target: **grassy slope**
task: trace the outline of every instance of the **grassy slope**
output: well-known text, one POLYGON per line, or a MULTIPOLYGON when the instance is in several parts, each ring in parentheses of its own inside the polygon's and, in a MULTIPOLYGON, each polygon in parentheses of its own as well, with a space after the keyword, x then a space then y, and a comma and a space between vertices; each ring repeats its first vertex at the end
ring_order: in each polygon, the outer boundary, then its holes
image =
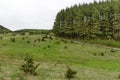
MULTIPOLYGON (((107 40, 98 39, 94 40, 84 40, 88 43, 97 44, 109 46, 113 47, 120 48, 120 41, 111 40, 107 40)), ((83 40, 83 42, 84 42, 84 41, 83 40)))
POLYGON ((39 35, 27 36, 26 34, 25 39, 26 40, 22 40, 22 36, 16 35, 18 36, 14 36, 16 39, 16 43, 10 42, 10 37, 14 37, 12 36, 4 35, 3 40, 0 40, 0 63, 2 68, 1 71, 0 76, 4 78, 10 78, 13 80, 17 78, 21 78, 23 80, 21 77, 21 76, 25 77, 25 80, 60 80, 65 80, 64 76, 66 69, 67 71, 67 66, 70 66, 72 69, 77 71, 77 78, 74 80, 119 80, 118 77, 120 70, 120 50, 118 49, 114 49, 114 52, 111 52, 111 47, 107 47, 99 45, 95 45, 84 43, 77 42, 71 43, 68 39, 67 43, 62 42, 61 39, 57 38, 59 39, 49 40, 48 38, 46 42, 40 42, 34 43, 34 39, 41 38, 41 36, 39 35), (35 56, 34 57, 34 58, 36 61, 41 63, 40 67, 38 70, 38 75, 34 77, 35 76, 24 76, 19 70, 20 65, 23 63, 22 58, 23 58, 25 53, 29 53, 35 56), (101 56, 100 54, 104 52, 105 56, 101 56), (29 39, 30 43, 26 43, 29 39), (94 54, 98 54, 96 56, 92 55, 94 54), (48 48, 48 45, 52 46, 48 48), (66 46, 67 48, 64 47, 66 46), (58 43, 59 41, 59 45, 58 43))

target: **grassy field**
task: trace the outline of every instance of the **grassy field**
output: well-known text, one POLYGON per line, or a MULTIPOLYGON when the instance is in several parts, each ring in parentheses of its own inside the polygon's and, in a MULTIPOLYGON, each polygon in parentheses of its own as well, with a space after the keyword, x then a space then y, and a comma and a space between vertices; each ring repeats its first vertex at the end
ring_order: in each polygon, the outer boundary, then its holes
MULTIPOLYGON (((35 41, 41 39, 45 35, 28 35, 22 36, 20 35, 12 36, 12 34, 3 34, 5 35, 0 35, 1 36, 3 36, 3 38, 0 42, 0 80, 67 80, 64 75, 65 75, 68 65, 72 70, 77 71, 77 73, 76 77, 71 80, 119 80, 120 70, 120 48, 117 48, 105 46, 101 45, 75 41, 67 40, 59 38, 53 37, 53 39, 46 38, 45 41, 35 41), (36 62, 37 64, 39 61, 40 65, 39 68, 37 70, 38 75, 34 76, 26 75, 19 69, 22 64, 24 63, 23 59, 25 55, 25 53, 29 53, 29 54, 33 55, 36 62), (15 38, 15 42, 10 40, 10 38, 15 38)), ((118 43, 120 42, 115 42, 118 43)), ((120 44, 116 44, 119 45, 120 45, 120 44)))

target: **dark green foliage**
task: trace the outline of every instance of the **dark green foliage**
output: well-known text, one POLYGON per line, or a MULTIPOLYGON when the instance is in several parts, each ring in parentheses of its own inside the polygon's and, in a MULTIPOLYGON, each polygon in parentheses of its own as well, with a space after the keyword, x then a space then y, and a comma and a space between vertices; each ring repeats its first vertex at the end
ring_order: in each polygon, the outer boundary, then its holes
POLYGON ((19 33, 22 35, 25 35, 25 33, 29 33, 29 35, 33 35, 42 34, 48 34, 53 31, 49 30, 46 30, 34 29, 24 29, 20 30, 17 30, 14 32, 19 33))
POLYGON ((114 48, 111 48, 110 52, 115 52, 114 48))
POLYGON ((95 53, 92 54, 95 56, 97 56, 97 54, 95 53))
POLYGON ((21 70, 26 74, 32 75, 36 75, 36 73, 37 75, 36 70, 39 66, 39 64, 35 65, 34 64, 33 56, 29 54, 26 54, 24 60, 25 62, 22 66, 21 64, 20 70, 21 70))
POLYGON ((64 40, 64 43, 67 43, 67 40, 64 40))
POLYGON ((27 43, 30 43, 30 41, 27 41, 27 43))
POLYGON ((120 34, 114 34, 114 36, 113 36, 116 41, 120 41, 120 34))
POLYGON ((13 33, 12 36, 16 36, 16 33, 13 33))
POLYGON ((105 0, 107 1, 102 1, 98 2, 94 1, 94 3, 75 5, 69 8, 62 10, 57 14, 56 19, 54 23, 53 31, 57 36, 70 38, 81 39, 94 39, 98 38, 107 39, 111 39, 120 40, 120 24, 119 26, 120 20, 120 1, 118 0, 105 0))
POLYGON ((48 45, 48 49, 49 48, 52 46, 48 45))
POLYGON ((43 49, 46 49, 46 47, 43 47, 43 49))
POLYGON ((22 37, 22 40, 25 40, 25 37, 22 37))
POLYGON ((33 46, 36 46, 36 44, 33 44, 33 46))
POLYGON ((0 34, 3 33, 7 33, 12 32, 12 31, 4 27, 5 26, 0 25, 0 34))
POLYGON ((60 44, 60 42, 58 41, 54 42, 57 44, 60 44))
POLYGON ((45 41, 46 37, 42 37, 41 41, 44 41, 42 42, 46 41, 46 39, 45 41))
POLYGON ((4 38, 1 36, 0 39, 1 40, 4 38))
POLYGON ((48 39, 53 40, 53 37, 51 36, 48 37, 50 38, 48 39))
POLYGON ((100 53, 101 56, 105 56, 105 53, 103 52, 100 53))
POLYGON ((119 80, 120 78, 120 73, 118 76, 119 80))
POLYGON ((21 32, 20 34, 24 36, 25 34, 25 32, 21 32))
POLYGON ((66 78, 69 79, 75 78, 75 76, 77 73, 78 72, 71 70, 73 69, 68 68, 65 75, 66 78))
POLYGON ((10 38, 11 43, 12 42, 16 42, 16 39, 14 38, 10 38))
POLYGON ((6 44, 3 44, 3 46, 6 46, 6 44))
POLYGON ((67 49, 67 46, 63 47, 66 49, 67 49))

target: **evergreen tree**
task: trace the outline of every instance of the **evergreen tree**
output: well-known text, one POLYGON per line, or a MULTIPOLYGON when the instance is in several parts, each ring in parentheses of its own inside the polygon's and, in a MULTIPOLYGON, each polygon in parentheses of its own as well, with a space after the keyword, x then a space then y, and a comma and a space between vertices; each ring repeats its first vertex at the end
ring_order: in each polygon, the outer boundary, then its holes
POLYGON ((115 39, 119 37, 120 31, 120 24, 119 26, 120 20, 120 0, 109 0, 96 2, 95 0, 93 1, 95 2, 87 4, 85 3, 77 5, 75 5, 69 8, 62 10, 57 14, 53 29, 54 33, 58 36, 63 37, 73 38, 82 39, 88 39, 99 38, 97 37, 104 39, 115 39))

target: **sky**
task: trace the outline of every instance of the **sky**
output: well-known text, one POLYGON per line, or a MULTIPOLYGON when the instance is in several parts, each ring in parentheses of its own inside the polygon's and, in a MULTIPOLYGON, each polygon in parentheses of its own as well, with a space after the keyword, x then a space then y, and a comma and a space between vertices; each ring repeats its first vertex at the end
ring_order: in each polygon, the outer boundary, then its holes
MULTIPOLYGON (((14 30, 25 29, 52 29, 53 27, 54 22, 57 14, 61 9, 65 9, 66 7, 70 7, 72 5, 81 3, 82 5, 83 1, 85 3, 93 2, 94 0, 0 0, 0 25, 1 25, 14 31, 14 30)), ((98 1, 100 0, 95 0, 97 1, 98 1)))

